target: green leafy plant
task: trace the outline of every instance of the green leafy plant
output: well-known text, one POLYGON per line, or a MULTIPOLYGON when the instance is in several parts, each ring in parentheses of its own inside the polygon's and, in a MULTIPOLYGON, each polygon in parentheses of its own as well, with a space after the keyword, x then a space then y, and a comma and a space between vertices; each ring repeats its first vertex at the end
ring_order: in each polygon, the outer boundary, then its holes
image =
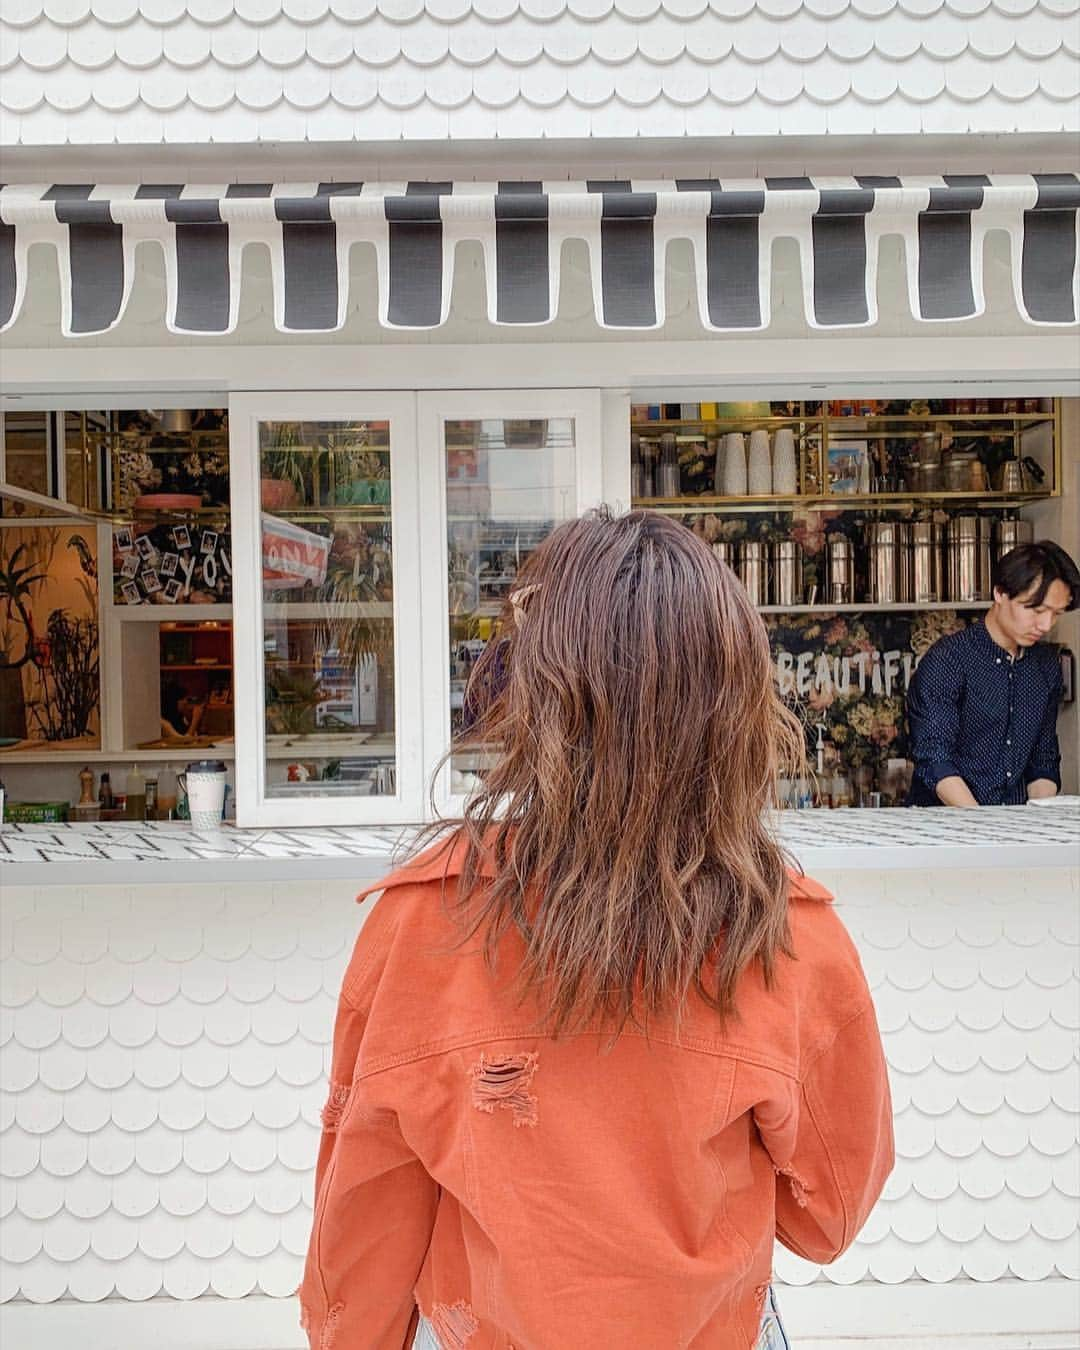
POLYGON ((291 672, 285 669, 270 667, 266 677, 266 706, 267 728, 272 734, 305 735, 314 733, 316 729, 315 710, 323 695, 322 687, 317 677, 308 672, 291 672))
POLYGON ((283 422, 274 424, 267 443, 263 446, 260 461, 261 477, 289 483, 294 488, 297 501, 302 504, 307 501, 309 477, 313 477, 317 470, 318 452, 313 453, 309 447, 300 445, 297 423, 283 422))

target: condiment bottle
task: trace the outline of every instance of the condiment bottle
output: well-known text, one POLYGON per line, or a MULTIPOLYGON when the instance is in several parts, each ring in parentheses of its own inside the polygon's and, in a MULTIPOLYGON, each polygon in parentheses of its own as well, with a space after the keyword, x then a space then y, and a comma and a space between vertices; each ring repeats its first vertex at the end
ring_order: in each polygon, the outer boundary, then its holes
POLYGON ((158 782, 157 778, 147 777, 145 784, 145 801, 144 818, 148 820, 155 820, 157 816, 157 802, 158 782))
POLYGON ((108 771, 103 771, 100 780, 98 796, 98 800, 102 811, 114 809, 114 800, 113 791, 111 786, 110 775, 108 771))
POLYGON ((175 816, 177 803, 177 781, 175 773, 170 766, 166 766, 159 774, 157 785, 157 818, 163 820, 170 820, 175 816))
POLYGON ((133 765, 127 775, 126 788, 125 819, 143 821, 146 817, 146 805, 145 782, 137 765, 133 765))

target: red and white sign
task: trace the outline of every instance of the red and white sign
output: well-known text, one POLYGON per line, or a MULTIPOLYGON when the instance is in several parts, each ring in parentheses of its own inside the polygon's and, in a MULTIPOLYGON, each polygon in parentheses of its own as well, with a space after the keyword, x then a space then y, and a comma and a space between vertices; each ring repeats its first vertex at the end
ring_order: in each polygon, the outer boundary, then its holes
POLYGON ((264 585, 277 589, 290 589, 306 585, 321 586, 325 580, 331 540, 284 519, 263 513, 262 520, 262 556, 264 585))

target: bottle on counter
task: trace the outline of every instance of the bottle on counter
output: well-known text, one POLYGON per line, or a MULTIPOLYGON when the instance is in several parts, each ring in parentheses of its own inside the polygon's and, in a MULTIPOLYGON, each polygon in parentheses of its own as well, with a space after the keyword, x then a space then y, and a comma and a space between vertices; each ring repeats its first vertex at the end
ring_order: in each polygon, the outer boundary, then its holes
POLYGON ((157 820, 157 808, 158 778, 148 777, 145 782, 144 820, 157 820))
POLYGON ((170 820, 175 818, 177 803, 177 782, 176 775, 171 766, 167 766, 160 772, 157 782, 157 818, 161 820, 170 820))
POLYGON ((853 794, 850 780, 841 768, 837 770, 832 779, 832 797, 831 804, 833 808, 849 808, 853 806, 853 794))
POLYGON ((114 809, 114 796, 110 778, 110 774, 107 770, 102 772, 99 785, 98 800, 102 812, 114 809))
POLYGON ((146 820, 146 802, 145 781, 137 765, 132 766, 127 775, 125 797, 125 818, 129 820, 142 821, 146 820))

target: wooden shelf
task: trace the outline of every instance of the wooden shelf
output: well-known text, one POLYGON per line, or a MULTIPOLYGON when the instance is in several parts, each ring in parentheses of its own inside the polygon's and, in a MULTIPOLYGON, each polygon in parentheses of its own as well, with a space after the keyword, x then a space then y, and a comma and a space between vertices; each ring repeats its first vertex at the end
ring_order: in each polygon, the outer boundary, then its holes
POLYGON ((909 613, 943 611, 960 611, 989 610, 991 601, 970 602, 952 601, 937 602, 884 604, 865 602, 829 605, 823 602, 812 605, 765 605, 757 607, 759 614, 813 614, 823 616, 836 613, 909 613))
POLYGON ((4 763, 25 764, 84 764, 91 767, 98 765, 119 765, 137 762, 176 762, 201 758, 214 758, 228 760, 234 758, 234 743, 200 747, 178 743, 175 748, 147 749, 122 748, 115 750, 96 749, 92 750, 28 751, 0 750, 0 768, 4 763))
POLYGON ((631 431, 639 434, 648 430, 689 430, 706 427, 720 427, 731 430, 742 430, 799 425, 819 425, 828 420, 830 426, 846 430, 860 430, 869 422, 884 422, 902 425, 922 425, 931 431, 939 423, 987 423, 997 425, 1020 424, 1029 426, 1053 422, 1053 414, 1049 412, 1007 414, 975 414, 931 413, 923 415, 874 413, 870 414, 855 414, 837 417, 818 413, 713 418, 636 420, 630 423, 631 431))
POLYGON ((106 608, 122 622, 184 623, 232 620, 232 604, 184 605, 125 605, 106 602, 106 608))
POLYGON ((876 509, 881 510, 919 509, 936 505, 960 504, 980 505, 997 509, 1020 506, 1056 496, 1055 491, 1048 489, 1021 493, 981 492, 948 492, 877 494, 827 494, 770 496, 720 496, 708 494, 667 498, 639 498, 632 501, 632 509, 653 510, 671 514, 727 513, 798 510, 837 511, 876 509))
POLYGON ((370 601, 326 600, 322 601, 263 601, 261 616, 265 619, 283 619, 301 622, 332 622, 343 618, 374 619, 393 619, 394 607, 392 601, 370 601))

